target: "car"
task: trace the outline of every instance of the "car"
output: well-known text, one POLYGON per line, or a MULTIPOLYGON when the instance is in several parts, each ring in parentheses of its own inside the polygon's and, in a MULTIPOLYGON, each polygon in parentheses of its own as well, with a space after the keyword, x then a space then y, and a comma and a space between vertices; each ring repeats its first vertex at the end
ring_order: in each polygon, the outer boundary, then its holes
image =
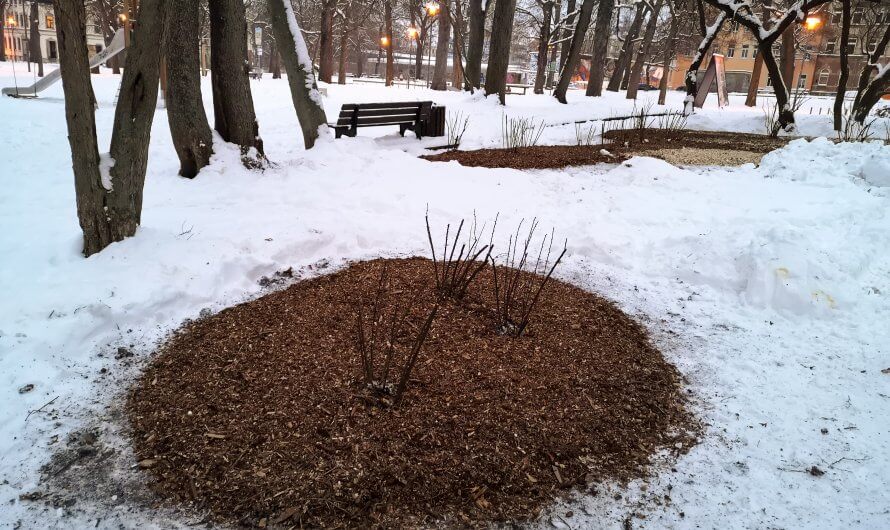
POLYGON ((638 86, 638 90, 649 91, 658 89, 657 87, 650 85, 646 83, 640 83, 638 86))

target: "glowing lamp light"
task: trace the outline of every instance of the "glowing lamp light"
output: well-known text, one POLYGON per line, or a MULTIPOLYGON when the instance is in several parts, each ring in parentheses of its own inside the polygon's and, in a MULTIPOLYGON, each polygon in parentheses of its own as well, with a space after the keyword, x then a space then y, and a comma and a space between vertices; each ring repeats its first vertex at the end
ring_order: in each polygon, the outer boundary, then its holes
POLYGON ((7 20, 7 25, 11 27, 17 26, 16 25, 16 21, 14 17, 13 16, 9 16, 7 20))
POLYGON ((822 21, 820 17, 814 16, 807 16, 804 23, 806 29, 812 31, 818 29, 822 25, 822 21))
POLYGON ((439 13, 440 9, 440 8, 439 4, 432 2, 430 2, 424 5, 427 11, 430 16, 434 16, 439 13))
POLYGON ((412 26, 407 28, 406 32, 409 38, 414 39, 418 38, 419 33, 418 29, 412 26))
POLYGON ((385 36, 384 36, 380 38, 380 43, 383 47, 387 47, 389 44, 389 38, 385 36))

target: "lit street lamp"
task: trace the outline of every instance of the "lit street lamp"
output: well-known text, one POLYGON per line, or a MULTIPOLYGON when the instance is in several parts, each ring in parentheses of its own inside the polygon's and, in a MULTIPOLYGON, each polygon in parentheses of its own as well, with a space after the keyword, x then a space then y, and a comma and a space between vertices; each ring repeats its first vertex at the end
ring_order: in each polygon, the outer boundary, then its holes
POLYGON ((432 32, 434 27, 432 23, 433 18, 440 12, 440 7, 438 3, 432 2, 427 2, 424 7, 430 18, 430 29, 428 33, 427 52, 426 79, 428 89, 431 83, 430 76, 430 72, 432 41, 432 32))

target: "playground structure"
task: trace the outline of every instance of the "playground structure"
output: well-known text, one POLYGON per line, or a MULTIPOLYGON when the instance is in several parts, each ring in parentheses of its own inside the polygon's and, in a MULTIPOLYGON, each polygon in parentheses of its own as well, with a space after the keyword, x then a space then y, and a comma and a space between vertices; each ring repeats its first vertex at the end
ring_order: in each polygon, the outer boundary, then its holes
MULTIPOLYGON (((2 94, 6 96, 21 98, 37 98, 38 94, 61 79, 61 69, 56 69, 39 79, 32 85, 23 87, 7 87, 2 89, 2 94)), ((95 55, 90 61, 90 68, 94 68, 106 62, 124 50, 126 46, 125 29, 119 29, 114 35, 110 44, 101 52, 95 55)))

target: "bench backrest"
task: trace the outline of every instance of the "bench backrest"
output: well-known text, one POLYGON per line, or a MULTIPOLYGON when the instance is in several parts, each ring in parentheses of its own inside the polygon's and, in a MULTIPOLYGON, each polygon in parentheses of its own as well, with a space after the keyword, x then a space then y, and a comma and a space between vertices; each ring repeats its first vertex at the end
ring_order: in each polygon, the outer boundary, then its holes
POLYGON ((375 125, 386 125, 422 122, 428 120, 432 105, 431 101, 417 102, 366 103, 354 104, 344 104, 341 109, 336 126, 341 127, 357 127, 375 125))

